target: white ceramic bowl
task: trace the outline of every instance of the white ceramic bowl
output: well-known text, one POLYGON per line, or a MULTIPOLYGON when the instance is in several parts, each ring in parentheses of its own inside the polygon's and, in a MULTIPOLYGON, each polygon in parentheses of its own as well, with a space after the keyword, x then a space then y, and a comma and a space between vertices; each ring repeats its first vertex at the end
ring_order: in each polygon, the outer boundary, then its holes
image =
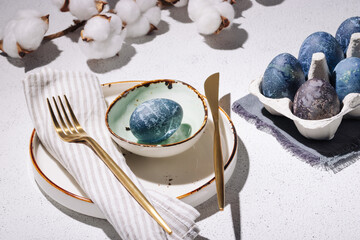
POLYGON ((249 89, 250 93, 256 96, 263 104, 267 111, 274 115, 284 116, 294 121, 297 128, 302 135, 310 139, 323 140, 329 140, 333 138, 344 116, 355 118, 360 117, 360 93, 352 93, 347 95, 344 99, 342 103, 342 108, 340 112, 336 115, 330 118, 319 120, 305 120, 300 118, 296 116, 292 113, 292 107, 293 103, 290 99, 286 98, 275 99, 266 97, 261 93, 261 86, 262 76, 250 83, 249 89))
POLYGON ((189 85, 183 82, 173 80, 163 79, 161 80, 148 81, 135 86, 123 92, 110 104, 106 114, 106 124, 113 140, 123 148, 131 152, 142 156, 158 158, 172 156, 181 153, 185 151, 194 145, 204 131, 208 116, 208 112, 206 103, 202 95, 195 89, 189 85), (154 145, 149 144, 139 143, 137 138, 132 133, 129 127, 129 123, 131 115, 137 106, 146 101, 155 98, 165 98, 170 99, 180 104, 183 110, 183 117, 181 125, 178 130, 171 137, 164 141, 154 145))

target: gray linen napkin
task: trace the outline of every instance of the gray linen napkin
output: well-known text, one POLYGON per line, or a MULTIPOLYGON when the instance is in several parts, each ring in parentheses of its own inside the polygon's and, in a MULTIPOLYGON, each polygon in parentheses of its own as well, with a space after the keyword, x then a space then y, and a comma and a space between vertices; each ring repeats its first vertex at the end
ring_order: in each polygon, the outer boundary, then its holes
POLYGON ((300 134, 292 120, 285 117, 272 115, 264 108, 262 103, 254 96, 249 94, 234 102, 232 106, 233 111, 250 122, 254 123, 257 128, 273 135, 284 148, 300 159, 313 166, 338 172, 356 161, 360 155, 360 121, 352 119, 343 119, 333 139, 321 141, 307 139, 300 134))
POLYGON ((59 71, 43 68, 39 72, 28 74, 23 81, 23 86, 30 115, 40 140, 45 147, 67 170, 76 180, 90 198, 102 211, 107 219, 114 227, 122 239, 194 239, 200 231, 194 221, 199 215, 198 211, 177 199, 169 197, 153 191, 146 191, 141 185, 126 163, 123 156, 111 139, 106 128, 104 117, 107 108, 99 81, 94 75, 86 73, 65 71, 59 71), (46 103, 46 98, 66 94, 80 123, 90 136, 94 138, 117 163, 139 188, 149 200, 172 229, 173 235, 168 235, 132 197, 92 150, 84 144, 63 142, 56 134, 46 103))

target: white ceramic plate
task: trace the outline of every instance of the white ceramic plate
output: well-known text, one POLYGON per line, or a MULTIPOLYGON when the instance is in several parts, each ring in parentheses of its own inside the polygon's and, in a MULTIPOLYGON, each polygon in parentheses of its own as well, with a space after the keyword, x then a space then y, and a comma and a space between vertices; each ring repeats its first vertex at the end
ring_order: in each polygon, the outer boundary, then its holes
MULTIPOLYGON (((209 119, 204 133, 199 141, 187 151, 178 155, 164 159, 150 158, 143 157, 124 151, 124 154, 128 164, 132 170, 146 189, 152 189, 177 198, 193 206, 197 206, 216 194, 216 187, 214 182, 212 149, 213 141, 213 121, 209 112, 209 119)), ((104 218, 102 213, 97 207, 86 195, 81 188, 67 171, 48 153, 39 140, 34 129, 31 137, 30 144, 30 153, 35 179, 41 189, 51 198, 62 205, 68 208, 83 214, 100 218, 104 218)), ((226 113, 220 108, 221 124, 221 136, 225 168, 224 173, 226 183, 232 174, 236 164, 237 156, 237 135, 233 123, 226 113)), ((108 104, 112 102, 121 92, 137 84, 142 83, 139 81, 118 82, 103 85, 103 89, 104 95, 108 104)))

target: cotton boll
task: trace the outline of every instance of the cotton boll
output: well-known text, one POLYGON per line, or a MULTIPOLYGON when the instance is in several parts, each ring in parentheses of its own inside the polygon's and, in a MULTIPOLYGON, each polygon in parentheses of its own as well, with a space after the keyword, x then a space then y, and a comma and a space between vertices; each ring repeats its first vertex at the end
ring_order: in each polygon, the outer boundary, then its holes
POLYGON ((37 49, 40 45, 43 39, 45 33, 47 32, 48 28, 48 24, 40 18, 27 18, 29 19, 24 19, 17 21, 17 23, 14 29, 13 29, 15 37, 18 43, 22 48, 27 50, 29 51, 33 51, 37 49))
POLYGON ((16 40, 15 36, 12 32, 5 34, 3 41, 3 51, 9 56, 15 58, 20 58, 20 57, 16 40))
POLYGON ((151 30, 151 26, 149 21, 148 21, 146 17, 142 16, 137 20, 137 21, 133 23, 126 26, 127 30, 127 37, 132 38, 134 38, 146 35, 151 30))
POLYGON ((202 15, 204 11, 207 7, 211 6, 211 2, 207 0, 190 0, 188 4, 188 11, 189 17, 192 21, 196 22, 202 15))
POLYGON ((157 0, 136 0, 136 3, 140 9, 141 12, 144 12, 153 7, 156 6, 157 2, 157 0))
POLYGON ((116 4, 115 9, 115 10, 117 14, 121 19, 121 20, 127 24, 130 24, 134 22, 139 18, 141 14, 139 6, 138 6, 134 0, 121 0, 116 4))
POLYGON ((215 8, 209 7, 203 11, 203 13, 200 18, 196 21, 197 28, 199 33, 203 34, 208 35, 215 33, 218 29, 222 21, 221 17, 217 10, 215 8))
POLYGON ((39 47, 43 39, 44 35, 48 29, 48 15, 43 17, 38 11, 34 10, 20 10, 15 16, 14 20, 9 21, 6 25, 4 29, 1 37, 2 41, 2 50, 10 56, 16 58, 23 57, 25 54, 35 50, 39 47))
POLYGON ((157 26, 159 23, 161 19, 161 11, 159 7, 156 6, 151 8, 144 13, 144 15, 147 19, 152 25, 157 26))
POLYGON ((91 18, 93 16, 99 13, 102 9, 99 11, 96 4, 97 4, 97 1, 93 0, 70 0, 69 3, 69 7, 70 13, 76 17, 80 20, 87 20, 91 18))
POLYGON ((228 19, 231 24, 234 19, 235 15, 235 13, 234 8, 227 2, 222 2, 215 5, 214 6, 218 11, 222 17, 224 17, 228 19))
POLYGON ((104 41, 93 41, 89 42, 83 41, 80 37, 79 41, 79 44, 80 48, 84 54, 87 58, 92 59, 103 59, 112 57, 116 55, 121 49, 124 39, 126 35, 126 31, 124 31, 119 35, 112 35, 107 39, 104 41))
POLYGON ((188 0, 180 0, 173 5, 176 7, 183 7, 187 5, 188 4, 188 0))
POLYGON ((87 21, 87 22, 82 33, 85 38, 94 40, 95 41, 102 41, 106 40, 109 36, 110 32, 110 18, 109 20, 107 16, 98 15, 98 16, 93 17, 87 21))
POLYGON ((122 30, 122 22, 120 18, 116 15, 111 13, 105 13, 107 14, 95 16, 90 19, 85 26, 80 39, 79 40, 79 44, 80 48, 85 55, 90 59, 103 59, 112 57, 117 54, 120 50, 122 46, 124 39, 126 35, 126 29, 122 30))

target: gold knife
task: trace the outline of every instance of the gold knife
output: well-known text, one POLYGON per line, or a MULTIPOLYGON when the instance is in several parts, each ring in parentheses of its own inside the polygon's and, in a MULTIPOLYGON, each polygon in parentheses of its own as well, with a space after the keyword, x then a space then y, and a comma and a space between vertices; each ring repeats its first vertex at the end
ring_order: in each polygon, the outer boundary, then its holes
POLYGON ((213 148, 214 154, 214 167, 216 187, 217 193, 218 205, 220 210, 224 209, 225 196, 224 179, 224 169, 220 137, 219 120, 219 105, 218 101, 219 89, 219 73, 215 73, 207 78, 204 84, 206 98, 207 98, 212 114, 214 125, 214 144, 213 148))

